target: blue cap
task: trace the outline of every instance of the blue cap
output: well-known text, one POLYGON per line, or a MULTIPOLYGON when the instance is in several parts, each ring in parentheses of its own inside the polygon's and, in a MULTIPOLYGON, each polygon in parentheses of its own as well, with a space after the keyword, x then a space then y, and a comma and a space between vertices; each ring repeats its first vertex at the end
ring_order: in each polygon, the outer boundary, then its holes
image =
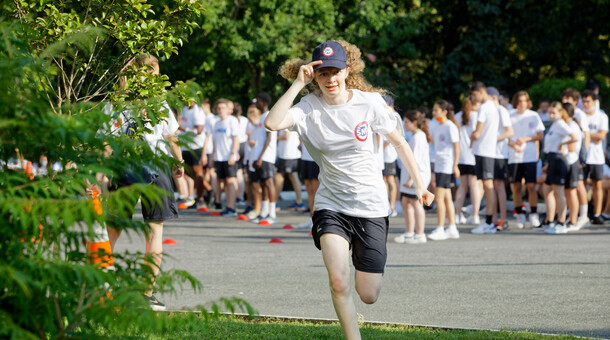
POLYGON ((312 61, 316 61, 321 60, 323 64, 314 66, 314 71, 319 69, 328 67, 332 67, 340 69, 345 69, 347 60, 346 52, 342 45, 335 41, 326 41, 315 48, 313 52, 312 61))
POLYGON ((492 95, 499 96, 499 90, 498 92, 497 88, 493 87, 487 87, 487 91, 488 95, 492 95))

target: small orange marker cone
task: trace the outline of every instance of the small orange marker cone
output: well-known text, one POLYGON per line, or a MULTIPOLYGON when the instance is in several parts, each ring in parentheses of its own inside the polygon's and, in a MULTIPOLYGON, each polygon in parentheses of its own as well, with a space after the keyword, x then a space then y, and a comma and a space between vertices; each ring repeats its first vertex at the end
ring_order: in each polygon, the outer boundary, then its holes
POLYGON ((221 213, 219 212, 214 212, 210 213, 210 216, 221 216, 221 213))
POLYGON ((293 229, 295 228, 291 225, 289 224, 285 224, 287 225, 284 225, 282 229, 287 229, 285 230, 293 229))
POLYGON ((171 245, 175 245, 179 244, 175 240, 171 238, 167 238, 167 239, 163 241, 163 244, 171 245))
POLYGON ((310 237, 313 237, 313 235, 311 231, 309 234, 310 237))
POLYGON ((266 220, 262 220, 257 224, 267 226, 271 225, 272 224, 268 221, 266 220))
POLYGON ((271 243, 283 243, 283 241, 279 238, 273 238, 268 242, 271 243))
POLYGON ((196 210, 199 212, 209 212, 209 209, 206 207, 201 207, 196 210))
POLYGON ((237 219, 238 220, 242 220, 247 221, 248 219, 248 217, 246 215, 242 214, 238 216, 237 219))

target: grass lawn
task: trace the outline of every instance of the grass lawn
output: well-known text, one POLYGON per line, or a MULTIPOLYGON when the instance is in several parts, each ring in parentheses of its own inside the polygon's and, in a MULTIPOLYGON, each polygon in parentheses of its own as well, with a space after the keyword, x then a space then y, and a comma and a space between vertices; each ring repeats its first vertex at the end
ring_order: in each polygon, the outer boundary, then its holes
MULTIPOLYGON (((174 332, 170 334, 152 334, 151 339, 238 339, 248 340, 255 339, 337 339, 343 339, 343 335, 338 322, 317 322, 298 320, 284 320, 272 318, 261 318, 254 320, 250 320, 240 317, 228 317, 220 320, 210 321, 205 330, 195 331, 174 332)), ((392 339, 509 339, 576 339, 572 336, 561 336, 557 337, 527 332, 450 330, 408 326, 404 325, 380 325, 363 324, 360 329, 363 339, 387 340, 392 339)), ((187 316, 175 313, 172 317, 181 318, 187 316)), ((200 319, 203 325, 204 320, 200 319)))

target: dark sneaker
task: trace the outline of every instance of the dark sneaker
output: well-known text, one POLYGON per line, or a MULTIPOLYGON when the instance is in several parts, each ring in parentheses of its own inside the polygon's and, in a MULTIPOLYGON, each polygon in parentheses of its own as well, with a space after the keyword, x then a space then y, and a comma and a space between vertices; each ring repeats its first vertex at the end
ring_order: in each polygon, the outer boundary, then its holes
POLYGON ((145 295, 145 296, 148 300, 150 306, 152 310, 157 311, 164 311, 166 310, 166 306, 155 297, 154 295, 148 296, 145 295))
POLYGON ((604 219, 600 216, 594 216, 592 220, 591 221, 592 224, 597 225, 604 225, 605 223, 604 219))
POLYGON ((242 214, 246 215, 255 208, 251 207, 253 206, 247 205, 243 212, 242 213, 242 214))
POLYGON ((215 202, 214 204, 214 208, 217 210, 222 210, 222 204, 218 202, 215 202))
POLYGON ((226 208, 222 213, 221 211, 221 216, 226 217, 237 217, 237 214, 235 210, 231 208, 226 208))

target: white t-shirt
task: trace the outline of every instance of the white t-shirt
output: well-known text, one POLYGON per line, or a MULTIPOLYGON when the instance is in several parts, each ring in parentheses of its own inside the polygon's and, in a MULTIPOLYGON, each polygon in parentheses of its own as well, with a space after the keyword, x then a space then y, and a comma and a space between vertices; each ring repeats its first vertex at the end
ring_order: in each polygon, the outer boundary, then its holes
MULTIPOLYGON (((266 113, 262 114, 259 123, 255 125, 253 130, 249 138, 255 140, 256 143, 253 150, 252 157, 252 164, 259 159, 265 145, 267 137, 267 132, 270 132, 270 140, 269 144, 262 157, 262 161, 271 163, 275 164, 276 159, 277 155, 277 132, 268 130, 264 127, 264 122, 269 112, 264 112, 266 113)), ((251 164, 250 171, 255 171, 251 164)))
POLYGON ((384 163, 392 163, 396 161, 398 157, 396 150, 386 139, 386 138, 382 136, 382 140, 383 154, 384 163), (385 144, 388 143, 387 145, 385 144))
POLYGON ((573 118, 579 122, 577 123, 579 123, 583 133, 589 133, 588 120, 586 113, 580 109, 575 107, 574 112, 574 116, 573 118))
POLYGON ((245 161, 244 159, 244 164, 249 163, 247 164, 251 164, 253 156, 252 157, 253 152, 253 148, 250 145, 249 140, 251 139, 252 133, 254 130, 254 126, 248 119, 247 130, 246 128, 246 133, 248 140, 247 139, 244 155, 245 161))
MULTIPOLYGON (((603 131, 608 131, 608 116, 604 114, 599 111, 595 111, 592 115, 587 115, 588 125, 588 129, 590 134, 594 134, 603 131)), ((603 141, 594 144, 592 140, 589 144, 588 152, 586 162, 586 164, 604 164, 605 162, 604 150, 603 145, 603 141)))
MULTIPOLYGON (((433 142, 429 142, 429 148, 428 146, 429 154, 429 158, 432 163, 434 163, 435 159, 435 153, 434 142, 432 141, 433 142)), ((428 131, 434 131, 435 129, 438 125, 438 121, 435 119, 430 119, 428 123, 428 131)))
POLYGON ((238 140, 240 144, 243 143, 247 142, 248 137, 247 134, 247 130, 249 122, 247 118, 243 116, 239 116, 238 118, 239 122, 239 131, 238 140))
MULTIPOLYGON (((429 157, 428 143, 427 138, 424 132, 420 130, 410 136, 407 141, 411 147, 414 157, 417 162, 418 167, 424 186, 427 187, 431 180, 431 171, 429 157)), ((405 167, 401 163, 400 182, 400 192, 415 195, 416 194, 416 190, 414 186, 410 188, 404 186, 411 177, 405 167)))
POLYGON ((213 140, 212 136, 214 127, 218 119, 217 115, 213 114, 208 114, 206 117, 206 122, 204 130, 205 130, 206 134, 209 134, 209 138, 207 146, 205 151, 208 155, 212 153, 213 151, 213 140))
MULTIPOLYGON (((533 137, 539 132, 543 132, 545 129, 543 124, 537 112, 531 110, 527 110, 519 115, 515 109, 511 114, 511 118, 514 134, 510 139, 514 142, 519 138, 526 137, 533 137)), ((514 148, 510 147, 508 164, 521 163, 527 163, 536 162, 538 159, 537 146, 537 142, 527 142, 520 146, 522 152, 517 153, 514 148)))
POLYGON ((459 128, 460 136, 459 146, 460 152, 459 157, 458 164, 471 165, 475 166, 475 157, 470 146, 471 142, 471 136, 472 132, 476 129, 477 119, 477 111, 472 111, 469 118, 470 118, 469 122, 465 125, 461 125, 463 113, 459 111, 456 115, 456 121, 460 124, 459 128))
POLYGON ((453 174, 453 166, 455 158, 455 154, 454 143, 459 143, 459 131, 455 124, 451 120, 446 120, 445 122, 439 123, 435 129, 430 131, 431 136, 433 140, 435 150, 434 173, 453 174))
POLYGON ((284 136, 286 133, 289 138, 281 140, 278 137, 277 154, 278 159, 297 159, 301 158, 301 152, 299 149, 300 144, 300 140, 297 132, 285 129, 278 132, 278 136, 284 136))
POLYGON ((315 210, 327 209, 351 216, 372 218, 388 216, 388 208, 387 190, 383 180, 375 149, 375 133, 385 135, 396 129, 402 133, 401 123, 378 93, 363 92, 358 90, 351 90, 352 97, 347 103, 340 105, 330 105, 319 95, 309 94, 289 110, 294 122, 292 129, 298 132, 304 145, 320 168, 320 185, 315 197, 315 210))
POLYGON ((584 134, 579 126, 574 119, 568 124, 570 128, 572 133, 579 139, 575 144, 575 150, 567 153, 566 158, 569 165, 574 163, 579 160, 580 150, 584 141, 584 134))
MULTIPOLYGON (((214 127, 212 135, 214 146, 214 161, 221 162, 227 162, 231 154, 233 145, 233 137, 239 137, 239 122, 237 118, 233 116, 229 116, 223 120, 218 119, 214 127)), ((236 152, 233 159, 237 161, 238 153, 236 152)))
MULTIPOLYGON (((498 137, 505 132, 507 127, 511 127, 512 123, 510 118, 510 114, 507 109, 502 106, 498 106, 499 116, 500 118, 498 128, 498 137)), ((496 148, 496 157, 494 158, 501 159, 508 159, 508 138, 501 141, 497 141, 496 148)))
POLYGON ((565 145, 559 148, 560 144, 569 140, 572 130, 568 124, 562 119, 556 119, 549 129, 544 138, 544 142, 543 153, 567 153, 567 148, 565 145))
POLYGON ((186 150, 190 149, 195 150, 203 148, 204 143, 205 139, 205 129, 202 129, 201 133, 197 135, 197 126, 205 127, 206 121, 206 117, 204 111, 199 105, 195 105, 191 108, 187 108, 189 107, 185 105, 181 112, 180 126, 186 130, 181 134, 190 134, 193 138, 193 142, 188 143, 188 147, 182 145, 182 150, 186 150))
POLYGON ((482 123, 482 129, 479 139, 475 140, 472 147, 474 155, 490 158, 496 158, 496 148, 498 132, 499 114, 497 108, 492 100, 486 100, 479 108, 477 116, 477 123, 482 123))

